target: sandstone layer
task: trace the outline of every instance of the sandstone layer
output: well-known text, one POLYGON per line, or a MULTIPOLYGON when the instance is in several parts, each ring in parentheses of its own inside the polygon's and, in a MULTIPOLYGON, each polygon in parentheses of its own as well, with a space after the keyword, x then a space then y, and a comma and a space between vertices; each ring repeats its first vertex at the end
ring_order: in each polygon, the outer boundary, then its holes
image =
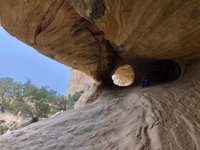
POLYGON ((103 73, 107 72, 108 68, 107 65, 109 57, 115 57, 107 41, 105 41, 102 35, 103 34, 96 26, 92 24, 87 20, 81 17, 70 4, 67 0, 58 0, 46 1, 36 0, 32 1, 20 0, 0 0, 0 12, 1 24, 11 35, 15 36, 22 41, 33 47, 43 54, 47 56, 71 67, 79 70, 84 72, 93 78, 97 80, 101 80, 103 73))
POLYGON ((71 110, 60 114, 52 118, 31 125, 27 127, 0 137, 0 149, 5 150, 36 150, 40 149, 52 150, 56 149, 83 150, 105 149, 110 150, 114 149, 125 150, 129 149, 142 150, 200 150, 200 114, 200 62, 192 60, 200 57, 200 0, 148 0, 50 0, 46 1, 36 0, 32 1, 24 0, 0 0, 0 16, 2 26, 12 35, 36 49, 41 53, 66 65, 83 72, 91 77, 97 82, 103 84, 91 86, 84 94, 76 105, 77 110, 71 110), (140 87, 132 86, 125 88, 116 87, 111 84, 111 77, 116 69, 126 64, 133 66, 133 72, 137 86, 146 71, 154 82, 167 81, 171 82, 154 85, 144 89, 140 87), (176 81, 170 81, 177 78, 182 72, 182 76, 176 81), (179 63, 186 67, 185 73, 179 63))
POLYGON ((114 84, 120 86, 128 86, 132 84, 134 82, 135 78, 134 72, 132 67, 129 65, 123 65, 121 66, 120 66, 115 70, 113 76, 112 74, 112 79, 114 84))
POLYGON ((107 80, 111 78, 112 72, 118 66, 124 64, 133 64, 138 61, 149 59, 170 59, 182 61, 183 60, 196 58, 200 56, 200 0, 167 0, 163 1, 159 0, 73 0, 58 0, 46 1, 36 0, 32 1, 22 0, 0 0, 0 7, 1 24, 8 32, 19 39, 35 48, 41 53, 73 68, 82 71, 98 81, 107 80))
POLYGON ((36 150, 40 149, 45 150, 102 150, 102 149, 109 150, 187 150, 200 150, 200 75, 200 62, 187 63, 187 71, 182 78, 176 81, 160 85, 152 85, 151 87, 142 89, 141 87, 115 88, 110 88, 98 87, 97 93, 92 92, 90 99, 86 102, 84 107, 78 108, 74 110, 70 110, 62 113, 52 118, 36 123, 14 132, 0 137, 0 150, 36 150))
POLYGON ((191 0, 187 1, 183 0, 167 0, 163 1, 159 0, 104 0, 82 0, 80 1, 76 0, 71 2, 79 14, 84 17, 94 20, 94 13, 101 14, 95 21, 95 23, 105 34, 105 39, 106 39, 113 43, 116 52, 126 61, 134 61, 134 59, 188 59, 200 56, 200 39, 198 38, 200 34, 200 0, 191 0))
POLYGON ((95 81, 91 78, 85 74, 77 70, 71 69, 70 79, 68 85, 67 85, 69 88, 66 94, 66 95, 71 94, 75 94, 73 93, 83 91, 86 92, 91 86, 92 88, 95 84, 95 81))

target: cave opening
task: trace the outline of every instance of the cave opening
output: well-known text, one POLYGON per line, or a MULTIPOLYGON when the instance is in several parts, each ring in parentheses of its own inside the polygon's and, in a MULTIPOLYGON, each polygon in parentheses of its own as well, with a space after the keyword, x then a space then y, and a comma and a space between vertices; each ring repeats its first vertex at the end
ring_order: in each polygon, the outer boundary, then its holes
POLYGON ((146 77, 148 78, 151 84, 157 83, 161 83, 171 81, 178 79, 181 74, 181 68, 178 63, 172 60, 149 60, 147 61, 143 61, 135 62, 131 65, 124 65, 117 67, 117 68, 112 76, 112 80, 115 85, 122 87, 133 85, 137 85, 136 86, 140 85, 143 78, 146 77))

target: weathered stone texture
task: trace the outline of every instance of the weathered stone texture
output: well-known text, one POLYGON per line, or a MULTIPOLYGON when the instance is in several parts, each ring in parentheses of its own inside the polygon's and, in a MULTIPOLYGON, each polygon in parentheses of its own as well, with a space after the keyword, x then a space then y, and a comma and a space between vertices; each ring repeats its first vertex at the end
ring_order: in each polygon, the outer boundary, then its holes
MULTIPOLYGON (((155 85, 148 88, 135 87, 123 88, 109 88, 99 87, 91 93, 90 99, 86 102, 84 107, 64 112, 52 118, 36 123, 7 135, 0 136, 0 149, 3 150, 36 150, 40 149, 45 150, 99 150, 103 149, 110 150, 130 150, 134 149, 139 150, 200 150, 200 81, 200 69, 199 71, 200 62, 197 63, 187 64, 187 71, 184 76, 180 80, 162 85, 155 85)), ((89 93, 86 93, 82 96, 85 96, 89 93)))
POLYGON ((135 79, 135 75, 133 69, 130 65, 124 64, 126 65, 122 65, 117 68, 114 72, 112 76, 113 83, 116 85, 121 86, 128 86, 132 84, 133 83, 135 79))
POLYGON ((22 0, 17 1, 15 0, 1 0, 0 4, 1 22, 3 27, 11 34, 26 43, 37 49, 41 53, 47 56, 71 67, 80 70, 84 72, 93 78, 97 80, 101 80, 101 74, 107 70, 107 66, 109 53, 110 49, 107 46, 106 42, 102 41, 103 39, 101 31, 93 25, 88 21, 81 17, 69 3, 68 1, 64 0, 41 1, 41 0, 30 1, 22 0))
POLYGON ((84 72, 96 80, 101 81, 105 73, 108 77, 113 70, 121 62, 132 63, 137 60, 152 59, 166 59, 183 60, 196 58, 200 56, 200 0, 167 0, 163 1, 159 0, 151 1, 153 0, 58 0, 46 1, 36 0, 32 1, 22 0, 1 0, 0 4, 1 22, 3 26, 9 33, 35 48, 40 52, 73 68, 84 72))
POLYGON ((76 92, 82 91, 87 92, 87 90, 91 87, 95 85, 95 81, 91 78, 85 74, 77 70, 71 69, 71 72, 70 79, 67 86, 69 87, 68 91, 67 91, 66 95, 70 94, 74 94, 76 92))
MULTIPOLYGON (((186 69, 179 80, 159 85, 154 84, 148 88, 133 87, 123 88, 102 84, 98 86, 91 86, 88 92, 85 92, 76 105, 77 110, 70 110, 50 119, 39 122, 31 125, 18 131, 0 137, 0 150, 37 150, 41 149, 45 150, 66 149, 72 150, 105 149, 109 150, 113 149, 125 150, 129 149, 142 150, 200 150, 200 73, 199 69, 200 65, 199 61, 192 62, 193 59, 200 57, 200 0, 73 0, 0 0, 0 14, 2 26, 12 35, 33 47, 43 54, 62 63, 85 73, 97 81, 101 81, 104 83, 110 82, 113 71, 119 66, 125 64, 130 64, 134 69, 135 77, 140 80, 144 73, 141 70, 155 71, 152 75, 156 81, 156 71, 159 73, 163 67, 157 63, 152 67, 151 63, 146 65, 141 62, 153 62, 161 59, 171 59, 182 63, 187 59, 186 69), (144 68, 140 66, 151 66, 151 68, 144 68), (161 69, 157 70, 157 65, 161 69)), ((174 77, 182 68, 175 65, 174 69, 169 68, 169 65, 164 64, 167 72, 175 72, 174 77)))
POLYGON ((115 44, 123 49, 119 54, 126 60, 146 58, 155 59, 189 59, 200 56, 200 38, 198 38, 200 35, 200 0, 164 0, 166 1, 158 0, 105 0, 106 11, 104 16, 102 18, 96 25, 105 33, 105 38, 115 43, 115 44))

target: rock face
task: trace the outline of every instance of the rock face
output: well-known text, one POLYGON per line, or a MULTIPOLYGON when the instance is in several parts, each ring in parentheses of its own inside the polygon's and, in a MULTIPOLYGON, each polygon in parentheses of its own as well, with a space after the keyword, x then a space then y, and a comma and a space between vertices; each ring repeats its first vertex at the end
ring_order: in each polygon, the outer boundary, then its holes
POLYGON ((101 74, 107 70, 108 57, 114 57, 109 47, 108 42, 103 39, 103 34, 96 26, 92 24, 88 21, 80 16, 70 4, 67 0, 59 0, 45 1, 37 0, 31 1, 21 0, 17 1, 13 0, 0 0, 0 9, 1 23, 4 28, 11 34, 24 42, 37 49, 41 53, 64 64, 68 65, 73 68, 80 70, 86 73, 90 76, 97 80, 101 80, 101 74))
POLYGON ((0 136, 0 150, 28 150, 36 150, 40 149, 45 150, 61 150, 65 149, 70 150, 99 150, 103 149, 110 150, 130 150, 134 149, 139 150, 199 150, 200 148, 200 78, 199 73, 200 61, 187 64, 187 71, 183 77, 179 80, 161 85, 154 85, 148 88, 135 87, 123 88, 107 88, 99 86, 95 93, 92 94, 94 101, 87 102, 86 106, 75 110, 70 110, 62 113, 52 118, 31 125, 7 135, 0 136))
POLYGON ((58 0, 46 1, 36 0, 32 1, 22 0, 0 0, 0 6, 1 24, 11 34, 19 39, 35 48, 40 52, 73 68, 84 72, 93 78, 98 81, 106 80, 111 77, 111 72, 119 65, 125 62, 131 65, 138 61, 146 59, 175 59, 182 60, 196 58, 200 56, 200 0, 168 0, 164 1, 158 0, 154 1, 150 0, 58 0))
POLYGON ((2 26, 12 35, 33 47, 43 54, 73 68, 83 72, 91 77, 97 82, 102 84, 90 87, 84 94, 76 105, 77 109, 65 112, 51 119, 34 124, 15 132, 0 137, 0 149, 5 150, 36 150, 41 149, 52 150, 56 149, 60 150, 65 149, 73 150, 116 149, 125 150, 130 149, 143 150, 200 150, 200 78, 199 73, 200 61, 192 61, 200 57, 200 0, 148 0, 50 0, 46 1, 36 0, 32 1, 24 0, 0 0, 0 16, 2 26), (153 85, 144 89, 132 86, 125 88, 120 88, 113 85, 111 76, 115 70, 125 64, 129 64, 133 69, 136 83, 139 83, 146 72, 154 82, 167 81, 171 82, 160 85, 153 85), (186 72, 181 71, 182 68, 176 62, 186 63, 186 72), (178 78, 182 74, 181 78, 176 81, 171 81, 178 78))
POLYGON ((113 83, 116 85, 121 86, 128 86, 130 85, 134 82, 135 78, 134 72, 132 67, 129 65, 124 65, 120 66, 117 68, 112 76, 113 83))
POLYGON ((85 74, 77 70, 71 69, 71 73, 69 82, 68 86, 69 88, 66 94, 66 95, 70 94, 74 94, 75 92, 86 91, 92 86, 94 86, 95 83, 94 80, 85 74))
POLYGON ((200 0, 192 0, 188 1, 180 0, 175 1, 171 0, 162 1, 158 0, 154 1, 148 0, 104 0, 104 7, 101 6, 103 1, 99 0, 83 0, 79 1, 77 0, 73 2, 75 8, 79 14, 86 18, 92 18, 94 12, 96 11, 91 12, 92 8, 96 7, 99 8, 98 11, 104 11, 100 17, 96 20, 96 24, 105 34, 105 38, 113 43, 117 48, 115 49, 120 56, 124 59, 128 61, 132 61, 135 59, 142 59, 146 58, 151 59, 157 58, 158 59, 184 59, 195 58, 194 53, 198 58, 200 54, 200 39, 196 37, 200 36, 200 6, 200 0), (90 12, 89 15, 84 12, 90 12))
POLYGON ((18 118, 15 116, 9 113, 1 113, 0 111, 0 126, 1 124, 10 128, 12 128, 16 125, 19 124, 19 118, 18 118))

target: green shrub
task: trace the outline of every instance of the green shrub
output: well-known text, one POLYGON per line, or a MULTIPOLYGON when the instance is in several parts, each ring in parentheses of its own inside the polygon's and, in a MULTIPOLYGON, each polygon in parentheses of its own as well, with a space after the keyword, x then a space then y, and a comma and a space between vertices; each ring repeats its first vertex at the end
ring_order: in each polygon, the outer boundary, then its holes
POLYGON ((70 109, 73 109, 75 104, 83 93, 83 91, 79 91, 81 92, 76 92, 72 95, 69 95, 68 98, 67 104, 70 109))
MULTIPOLYGON (((12 78, 0 78, 0 101, 1 107, 2 107, 7 111, 15 115, 19 115, 32 120, 31 122, 36 122, 41 118, 47 118, 53 114, 59 111, 64 111, 68 109, 73 109, 75 104, 83 93, 83 91, 77 92, 72 95, 70 95, 67 97, 63 95, 60 95, 55 91, 47 87, 43 86, 39 88, 35 86, 35 85, 30 82, 32 81, 28 79, 26 83, 15 82, 12 78)), ((2 130, 5 128, 1 129, 2 130)))
POLYGON ((17 115, 19 111, 22 107, 22 105, 21 107, 22 103, 18 101, 15 101, 11 103, 5 105, 6 110, 15 115, 17 115))
POLYGON ((0 124, 0 135, 1 135, 7 132, 9 128, 6 126, 0 124))

